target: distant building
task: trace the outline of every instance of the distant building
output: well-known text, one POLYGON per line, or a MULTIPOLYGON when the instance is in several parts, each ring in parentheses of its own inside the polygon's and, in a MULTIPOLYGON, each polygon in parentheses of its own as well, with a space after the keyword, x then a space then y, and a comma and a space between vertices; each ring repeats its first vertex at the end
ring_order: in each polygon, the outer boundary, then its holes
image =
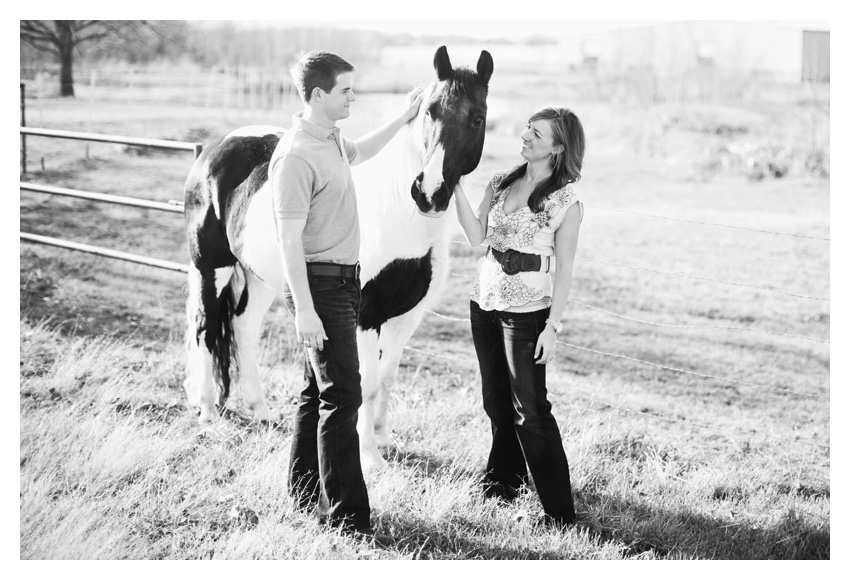
POLYGON ((637 69, 652 70, 655 75, 662 77, 673 77, 697 70, 712 69, 725 75, 737 73, 744 76, 755 76, 779 82, 829 82, 829 31, 796 29, 786 23, 778 24, 732 21, 682 21, 566 38, 560 42, 565 55, 572 55, 582 69, 608 73, 637 69))

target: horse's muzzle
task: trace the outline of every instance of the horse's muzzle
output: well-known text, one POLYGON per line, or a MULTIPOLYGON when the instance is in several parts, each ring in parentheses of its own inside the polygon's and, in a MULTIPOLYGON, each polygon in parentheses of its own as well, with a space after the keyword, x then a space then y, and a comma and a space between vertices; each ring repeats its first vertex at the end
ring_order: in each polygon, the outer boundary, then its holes
POLYGON ((418 210, 423 216, 437 218, 442 216, 448 207, 451 194, 445 182, 441 183, 435 192, 429 196, 422 190, 422 183, 424 174, 420 173, 411 185, 411 196, 416 204, 418 210))

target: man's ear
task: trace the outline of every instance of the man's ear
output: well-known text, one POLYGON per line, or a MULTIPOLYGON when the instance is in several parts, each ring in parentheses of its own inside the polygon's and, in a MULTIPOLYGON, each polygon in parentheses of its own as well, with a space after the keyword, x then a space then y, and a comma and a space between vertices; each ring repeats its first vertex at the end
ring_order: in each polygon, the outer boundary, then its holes
POLYGON ((312 102, 318 98, 318 100, 321 100, 322 94, 323 91, 318 87, 314 87, 311 94, 311 102, 312 102))

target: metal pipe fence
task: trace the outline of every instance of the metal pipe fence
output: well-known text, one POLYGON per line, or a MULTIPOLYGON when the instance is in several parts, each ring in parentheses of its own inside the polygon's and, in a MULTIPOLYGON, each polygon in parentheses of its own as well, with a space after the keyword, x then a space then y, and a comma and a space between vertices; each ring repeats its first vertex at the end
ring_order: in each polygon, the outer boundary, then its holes
MULTIPOLYGON (((113 143, 166 149, 192 151, 195 159, 202 153, 202 144, 196 143, 79 132, 25 127, 21 125, 20 130, 23 145, 24 135, 113 143)), ((170 270, 186 273, 188 269, 187 265, 169 261, 51 237, 24 232, 19 232, 20 239, 27 242, 53 246, 170 270)), ((20 190, 85 199, 93 201, 179 213, 184 213, 183 205, 178 202, 165 202, 72 189, 26 182, 20 182, 20 190)))

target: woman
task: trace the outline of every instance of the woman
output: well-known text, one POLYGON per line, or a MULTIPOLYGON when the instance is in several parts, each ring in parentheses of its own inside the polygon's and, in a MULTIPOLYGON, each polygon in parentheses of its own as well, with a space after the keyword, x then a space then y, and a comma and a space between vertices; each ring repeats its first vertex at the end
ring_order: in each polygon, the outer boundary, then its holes
POLYGON ((477 217, 460 185, 456 191, 458 218, 470 244, 475 247, 486 240, 490 246, 480 261, 470 303, 472 333, 481 373, 484 409, 491 421, 493 439, 484 482, 484 495, 512 501, 531 473, 548 523, 565 526, 576 522, 568 465, 558 426, 547 398, 545 365, 554 359, 558 332, 571 287, 572 272, 583 209, 571 184, 579 181, 585 146, 584 132, 578 117, 567 108, 546 108, 532 115, 522 136, 521 155, 526 161, 509 171, 497 173, 488 184, 477 217))

